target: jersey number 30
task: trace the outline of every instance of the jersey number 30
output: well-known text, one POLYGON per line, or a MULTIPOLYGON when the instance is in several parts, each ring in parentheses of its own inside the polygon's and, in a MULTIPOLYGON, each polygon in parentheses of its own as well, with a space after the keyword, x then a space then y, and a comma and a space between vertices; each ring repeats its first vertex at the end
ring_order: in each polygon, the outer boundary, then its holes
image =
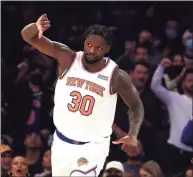
POLYGON ((85 116, 88 116, 92 114, 93 109, 95 102, 95 100, 93 96, 86 95, 82 97, 81 93, 76 91, 72 91, 74 92, 71 92, 70 96, 74 97, 72 98, 72 102, 70 104, 69 102, 67 106, 69 110, 69 111, 74 112, 80 111, 81 114, 85 116))

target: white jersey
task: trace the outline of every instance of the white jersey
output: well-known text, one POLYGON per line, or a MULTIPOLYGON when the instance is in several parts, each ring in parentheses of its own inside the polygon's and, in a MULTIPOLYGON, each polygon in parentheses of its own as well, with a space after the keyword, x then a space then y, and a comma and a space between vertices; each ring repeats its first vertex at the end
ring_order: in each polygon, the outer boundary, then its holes
POLYGON ((112 131, 112 124, 113 124, 116 107, 117 99, 117 93, 111 94, 111 80, 113 72, 116 67, 116 63, 109 58, 105 58, 106 60, 106 64, 104 68, 98 72, 92 73, 86 70, 82 64, 83 52, 81 51, 77 52, 74 60, 70 68, 58 79, 55 90, 55 96, 54 119, 54 123, 59 132, 60 132, 65 136, 71 139, 79 141, 90 141, 96 138, 100 138, 105 137, 111 135, 112 131))

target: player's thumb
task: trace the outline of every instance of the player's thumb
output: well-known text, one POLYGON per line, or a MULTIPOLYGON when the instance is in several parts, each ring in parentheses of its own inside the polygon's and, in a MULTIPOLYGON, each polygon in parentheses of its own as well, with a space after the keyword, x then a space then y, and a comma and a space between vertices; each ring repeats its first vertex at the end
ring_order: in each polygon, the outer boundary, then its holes
POLYGON ((120 139, 116 141, 112 141, 113 144, 123 144, 124 143, 123 139, 120 139))

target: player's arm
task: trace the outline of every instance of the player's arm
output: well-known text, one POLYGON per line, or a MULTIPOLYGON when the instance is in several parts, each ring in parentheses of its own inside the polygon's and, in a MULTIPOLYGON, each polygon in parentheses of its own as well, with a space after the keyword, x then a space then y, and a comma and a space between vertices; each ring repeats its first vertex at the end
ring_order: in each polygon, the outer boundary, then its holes
POLYGON ((62 70, 64 70, 69 67, 72 62, 72 59, 75 54, 75 52, 71 50, 68 46, 65 45, 51 40, 44 36, 43 37, 43 32, 50 28, 50 22, 48 19, 46 14, 44 14, 38 19, 36 23, 32 23, 24 27, 22 31, 21 32, 22 38, 28 43, 37 49, 41 52, 45 54, 58 60, 61 68, 62 65, 62 70))
POLYGON ((143 105, 141 101, 138 93, 136 89, 131 82, 131 81, 127 73, 124 71, 117 68, 116 69, 113 76, 112 85, 113 92, 117 92, 122 98, 129 108, 128 112, 130 124, 129 137, 130 135, 135 136, 137 136, 139 132, 141 125, 143 121, 144 115, 144 110, 143 105))

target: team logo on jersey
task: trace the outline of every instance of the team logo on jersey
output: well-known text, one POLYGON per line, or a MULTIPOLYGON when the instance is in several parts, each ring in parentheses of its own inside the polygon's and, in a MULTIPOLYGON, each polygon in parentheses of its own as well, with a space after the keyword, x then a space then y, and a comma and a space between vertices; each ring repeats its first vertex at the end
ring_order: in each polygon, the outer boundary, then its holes
POLYGON ((104 80, 108 81, 108 77, 100 74, 99 73, 98 78, 99 78, 103 80, 104 80))
POLYGON ((77 141, 73 141, 74 144, 79 144, 79 142, 77 141))
POLYGON ((87 159, 83 157, 79 158, 77 162, 78 163, 78 167, 79 166, 87 165, 89 163, 87 159))

